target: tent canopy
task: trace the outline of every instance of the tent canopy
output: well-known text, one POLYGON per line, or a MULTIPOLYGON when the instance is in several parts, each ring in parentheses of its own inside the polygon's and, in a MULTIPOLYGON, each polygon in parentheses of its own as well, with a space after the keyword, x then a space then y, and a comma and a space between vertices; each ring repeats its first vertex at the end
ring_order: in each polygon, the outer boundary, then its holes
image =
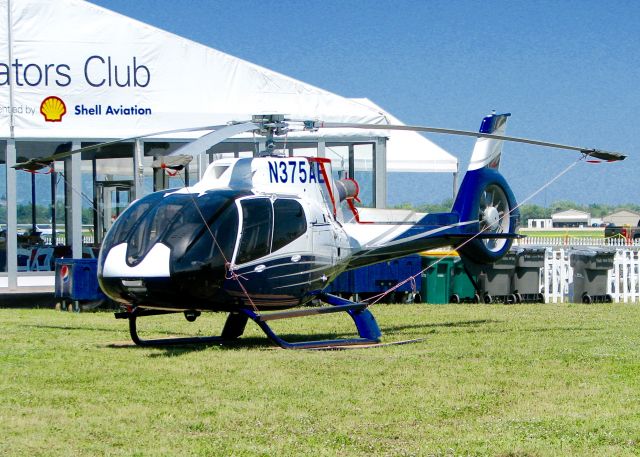
MULTIPOLYGON (((396 130, 398 131, 387 131, 387 172, 408 172, 425 171, 458 172, 458 159, 428 139, 418 132, 396 130)), ((352 100, 383 113, 389 124, 404 125, 399 119, 384 110, 367 98, 352 99, 352 100)))
MULTIPOLYGON (((319 119, 336 122, 384 124, 398 120, 367 100, 350 100, 81 0, 0 0, 0 92, 0 138, 33 139, 113 139, 182 128, 224 124, 233 120, 249 120, 253 114, 280 113, 298 119, 319 119)), ((341 129, 301 135, 305 137, 350 138, 388 136, 389 171, 457 171, 457 160, 420 135, 407 132, 354 131, 341 129)), ((198 133, 174 135, 174 139, 194 138, 198 133)))

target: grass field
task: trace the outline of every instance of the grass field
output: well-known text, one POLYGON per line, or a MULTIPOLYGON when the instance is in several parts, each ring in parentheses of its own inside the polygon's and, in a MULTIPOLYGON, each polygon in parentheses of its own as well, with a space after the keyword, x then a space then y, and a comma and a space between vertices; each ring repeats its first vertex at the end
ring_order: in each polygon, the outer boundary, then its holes
POLYGON ((604 237, 604 228, 594 228, 572 229, 573 228, 544 230, 538 229, 529 229, 520 227, 519 233, 526 235, 529 237, 575 237, 584 238, 582 237, 600 238, 604 237))
MULTIPOLYGON (((0 309, 0 455, 93 455, 336 456, 483 455, 511 456, 602 455, 640 455, 640 305, 603 305, 377 305, 373 307, 386 342, 425 337, 420 343, 341 351, 287 351, 273 348, 253 325, 249 327, 243 343, 231 348, 215 347, 149 349, 129 346, 126 322, 114 320, 111 313, 67 313, 50 310, 0 309)), ((351 322, 344 316, 327 315, 278 323, 277 330, 288 336, 315 333, 337 336, 351 335, 351 322)), ((223 315, 211 315, 190 324, 175 315, 147 319, 142 326, 162 335, 221 330, 223 315)))

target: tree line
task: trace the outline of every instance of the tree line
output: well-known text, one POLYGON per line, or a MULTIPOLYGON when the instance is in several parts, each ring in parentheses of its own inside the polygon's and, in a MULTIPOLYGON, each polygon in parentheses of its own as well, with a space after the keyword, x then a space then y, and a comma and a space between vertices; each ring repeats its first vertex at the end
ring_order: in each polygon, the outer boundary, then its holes
MULTIPOLYGON (((29 204, 18 204, 16 207, 18 224, 32 224, 32 206, 29 204)), ((51 205, 36 205, 36 223, 51 223, 51 205)), ((61 228, 64 224, 64 203, 60 202, 56 202, 56 224, 61 228)), ((90 208, 83 208, 82 213, 82 224, 89 224, 93 223, 93 210, 90 208)), ((7 210, 6 206, 0 206, 0 223, 6 224, 7 218, 7 210)))
MULTIPOLYGON (((630 204, 612 205, 595 203, 586 205, 564 200, 555 202, 546 207, 534 204, 524 204, 520 206, 521 222, 525 223, 530 219, 550 219, 552 214, 571 209, 587 212, 594 218, 600 218, 620 210, 627 210, 640 213, 640 204, 630 204)), ((439 203, 433 203, 415 206, 408 203, 398 205, 394 208, 411 209, 420 212, 430 213, 439 212, 449 212, 453 204, 453 199, 449 198, 439 203)))

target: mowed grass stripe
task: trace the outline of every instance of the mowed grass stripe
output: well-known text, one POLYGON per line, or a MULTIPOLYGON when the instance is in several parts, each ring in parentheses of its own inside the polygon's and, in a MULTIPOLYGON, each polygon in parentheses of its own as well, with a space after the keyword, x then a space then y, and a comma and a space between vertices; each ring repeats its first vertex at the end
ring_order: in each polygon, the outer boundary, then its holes
MULTIPOLYGON (((126 322, 115 320, 111 313, 66 313, 50 310, 0 309, 0 391, 1 455, 307 455, 311 456, 434 455, 636 455, 640 453, 640 305, 631 304, 593 305, 535 305, 377 305, 372 308, 384 333, 383 342, 425 338, 421 343, 341 351, 286 351, 273 348, 255 325, 249 324, 241 344, 226 349, 216 346, 188 348, 140 348, 125 344, 129 340, 126 322)), ((278 332, 292 339, 318 335, 337 337, 353 335, 353 325, 347 316, 325 315, 274 323, 278 332)), ((194 324, 177 315, 141 319, 141 327, 148 334, 162 335, 217 334, 223 326, 224 315, 204 315, 194 324)))

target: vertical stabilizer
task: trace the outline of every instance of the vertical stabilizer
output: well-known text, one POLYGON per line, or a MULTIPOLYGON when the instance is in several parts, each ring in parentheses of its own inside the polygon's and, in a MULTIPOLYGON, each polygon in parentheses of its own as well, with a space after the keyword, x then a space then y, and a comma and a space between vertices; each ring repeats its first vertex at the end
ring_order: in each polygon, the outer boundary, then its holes
MULTIPOLYGON (((475 145, 468 170, 464 177, 452 209, 452 213, 458 213, 460 222, 469 222, 462 230, 470 234, 480 235, 457 247, 458 252, 468 261, 480 264, 491 263, 502 257, 508 250, 512 243, 511 235, 515 234, 519 221, 519 213, 514 195, 506 181, 498 170, 502 148, 503 140, 488 138, 479 138, 475 145)), ((491 114, 483 119, 480 129, 480 133, 499 135, 504 135, 506 130, 506 122, 510 114, 491 114)))
MULTIPOLYGON (((503 143, 503 140, 499 140, 490 138, 479 138, 476 142, 469 165, 468 171, 475 170, 486 167, 488 168, 497 169, 499 166, 503 143)), ((481 124, 479 132, 488 134, 505 135, 507 120, 511 113, 499 114, 494 113, 485 117, 481 124)))

